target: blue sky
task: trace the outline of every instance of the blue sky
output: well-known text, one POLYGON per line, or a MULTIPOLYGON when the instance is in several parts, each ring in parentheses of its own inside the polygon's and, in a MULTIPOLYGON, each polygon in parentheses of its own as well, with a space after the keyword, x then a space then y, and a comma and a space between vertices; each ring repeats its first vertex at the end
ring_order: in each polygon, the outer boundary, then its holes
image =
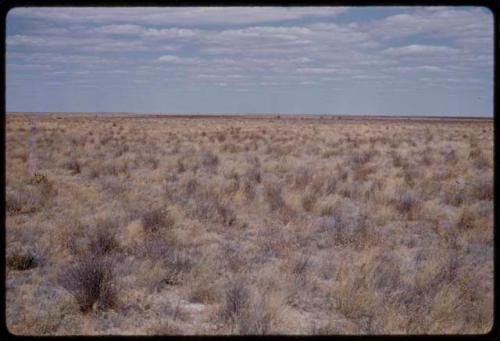
POLYGON ((230 113, 439 115, 493 116, 493 17, 489 10, 479 7, 270 7, 182 8, 15 8, 7 15, 6 91, 7 111, 58 112, 230 113))

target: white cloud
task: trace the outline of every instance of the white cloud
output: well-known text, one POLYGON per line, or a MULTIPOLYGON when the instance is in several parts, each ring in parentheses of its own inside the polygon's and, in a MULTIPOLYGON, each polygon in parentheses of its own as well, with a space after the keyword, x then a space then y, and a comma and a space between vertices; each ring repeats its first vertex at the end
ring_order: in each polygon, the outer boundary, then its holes
POLYGON ((134 35, 142 33, 145 29, 142 26, 133 24, 123 24, 121 25, 110 25, 98 27, 94 29, 94 32, 99 33, 109 34, 126 35, 134 35))
POLYGON ((160 78, 168 71, 169 79, 174 76, 182 80, 211 84, 225 83, 231 86, 246 81, 255 86, 263 78, 266 85, 348 80, 354 79, 371 81, 397 78, 417 82, 414 73, 436 74, 443 77, 456 71, 462 78, 468 72, 492 69, 492 30, 490 17, 482 11, 449 8, 433 9, 415 8, 409 13, 403 13, 379 19, 354 22, 335 22, 335 15, 345 10, 338 8, 229 8, 103 8, 55 8, 15 9, 9 13, 8 21, 17 17, 35 18, 33 27, 40 26, 40 30, 30 29, 7 37, 7 59, 10 64, 40 65, 44 68, 59 69, 70 64, 82 64, 94 74, 101 70, 107 74, 127 69, 129 77, 160 78), (291 22, 284 26, 277 26, 281 21, 300 18, 315 18, 304 23, 291 22), (127 52, 142 52, 133 55, 127 52))
POLYGON ((172 25, 193 26, 229 24, 236 25, 241 25, 309 18, 332 17, 346 11, 346 8, 338 7, 315 8, 311 7, 200 7, 194 7, 124 8, 50 8, 39 7, 35 8, 16 8, 9 12, 9 17, 28 17, 59 22, 82 23, 107 23, 111 22, 122 23, 135 23, 151 25, 172 25))
POLYGON ((199 64, 200 62, 198 59, 194 58, 186 57, 182 57, 171 55, 165 55, 156 59, 156 62, 161 63, 185 64, 199 64))
POLYGON ((320 74, 334 74, 338 73, 338 69, 334 68, 323 68, 319 67, 311 68, 313 67, 309 68, 300 68, 296 70, 297 73, 302 74, 312 74, 316 75, 320 74))
POLYGON ((394 48, 389 48, 382 51, 382 54, 389 56, 400 57, 405 57, 440 56, 445 55, 456 54, 460 52, 460 50, 446 46, 442 46, 422 45, 415 44, 406 46, 394 48))

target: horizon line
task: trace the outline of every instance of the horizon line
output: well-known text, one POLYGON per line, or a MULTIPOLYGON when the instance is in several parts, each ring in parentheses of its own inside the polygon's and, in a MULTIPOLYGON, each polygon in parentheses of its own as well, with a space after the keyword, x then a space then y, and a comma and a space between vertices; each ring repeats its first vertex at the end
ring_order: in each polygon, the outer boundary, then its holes
POLYGON ((181 112, 177 113, 173 112, 169 113, 163 112, 135 112, 113 111, 30 111, 5 111, 6 114, 78 114, 101 115, 121 115, 168 116, 249 116, 270 116, 274 117, 279 116, 316 116, 321 117, 325 116, 332 117, 387 117, 392 118, 397 117, 412 118, 444 118, 467 119, 493 119, 496 115, 487 115, 469 116, 441 114, 332 114, 293 113, 216 113, 212 112, 208 113, 188 112, 181 112))

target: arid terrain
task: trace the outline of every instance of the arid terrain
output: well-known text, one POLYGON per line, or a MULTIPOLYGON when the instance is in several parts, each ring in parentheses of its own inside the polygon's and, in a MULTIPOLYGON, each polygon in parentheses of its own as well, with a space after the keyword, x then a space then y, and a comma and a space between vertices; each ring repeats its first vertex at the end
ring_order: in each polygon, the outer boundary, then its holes
POLYGON ((32 120, 29 114, 6 115, 6 325, 13 334, 139 334, 411 334, 488 333, 493 323, 493 119, 416 119, 260 116, 202 117, 114 116, 54 114, 41 117, 32 136, 31 158, 29 148, 32 120))

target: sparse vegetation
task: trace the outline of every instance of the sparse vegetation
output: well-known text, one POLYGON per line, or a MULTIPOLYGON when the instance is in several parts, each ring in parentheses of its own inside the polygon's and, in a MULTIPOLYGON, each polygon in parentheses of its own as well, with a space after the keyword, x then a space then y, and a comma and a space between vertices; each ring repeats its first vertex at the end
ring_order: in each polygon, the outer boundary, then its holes
POLYGON ((408 334, 488 333, 493 321, 493 122, 486 120, 401 120, 397 118, 365 121, 359 118, 275 118, 155 118, 64 116, 44 116, 37 125, 37 174, 31 174, 27 141, 31 121, 26 115, 6 115, 6 318, 9 330, 16 334, 213 334, 408 334))
POLYGON ((100 255, 86 254, 76 259, 73 266, 63 271, 60 277, 60 284, 73 295, 82 312, 89 312, 97 302, 97 308, 105 310, 114 306, 117 300, 114 286, 113 269, 113 264, 110 258, 104 258, 100 255))

